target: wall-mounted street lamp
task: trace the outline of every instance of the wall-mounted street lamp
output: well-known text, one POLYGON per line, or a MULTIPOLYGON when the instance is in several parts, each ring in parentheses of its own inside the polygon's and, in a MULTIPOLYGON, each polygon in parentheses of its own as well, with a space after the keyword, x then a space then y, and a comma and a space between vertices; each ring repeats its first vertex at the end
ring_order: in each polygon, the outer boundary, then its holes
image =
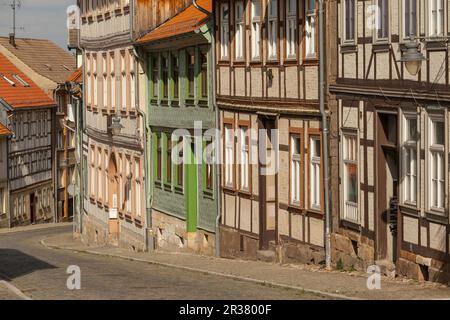
POLYGON ((113 135, 117 135, 120 134, 121 130, 123 127, 121 123, 120 124, 121 120, 119 116, 117 116, 112 119, 112 123, 110 127, 111 131, 113 135))
POLYGON ((417 75, 421 68, 423 60, 426 60, 422 53, 421 53, 419 48, 420 44, 419 42, 415 41, 414 36, 412 36, 409 41, 405 45, 406 49, 402 56, 402 57, 399 61, 404 63, 406 68, 409 73, 413 76, 417 75))

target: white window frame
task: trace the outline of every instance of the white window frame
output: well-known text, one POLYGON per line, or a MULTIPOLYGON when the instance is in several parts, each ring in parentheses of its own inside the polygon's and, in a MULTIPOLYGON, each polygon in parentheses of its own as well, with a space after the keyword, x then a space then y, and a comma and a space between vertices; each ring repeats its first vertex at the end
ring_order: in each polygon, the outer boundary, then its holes
POLYGON ((342 141, 341 146, 342 158, 342 170, 343 174, 342 185, 343 190, 342 195, 343 207, 341 219, 360 225, 359 200, 359 194, 360 190, 359 183, 359 161, 358 157, 359 153, 359 142, 357 130, 347 130, 342 132, 342 141), (349 200, 347 196, 349 187, 347 180, 349 170, 349 166, 356 166, 356 202, 349 200))
POLYGON ((261 10, 262 12, 261 4, 261 0, 252 0, 251 3, 251 59, 254 61, 259 61, 261 57, 261 10), (257 14, 256 8, 259 7, 259 14, 257 14))
POLYGON ((428 209, 432 211, 443 215, 445 213, 446 201, 446 185, 447 167, 446 163, 447 159, 445 150, 445 146, 447 142, 446 126, 445 117, 444 115, 433 114, 429 114, 427 142, 427 156, 429 164, 427 167, 428 169, 428 209), (435 123, 444 123, 444 140, 443 144, 437 144, 434 140, 435 123), (435 161, 433 161, 433 156, 435 155, 442 158, 442 162, 435 166, 435 161), (438 175, 434 177, 435 168, 436 168, 438 175), (437 197, 435 202, 434 196, 437 197))
POLYGON ((229 58, 229 15, 230 17, 229 7, 228 3, 221 3, 220 6, 220 58, 223 60, 228 60, 229 58))
POLYGON ((141 208, 142 208, 141 197, 142 188, 141 187, 141 176, 140 171, 141 169, 140 164, 140 160, 139 158, 135 158, 135 199, 136 217, 140 219, 141 219, 142 215, 141 208))
POLYGON ((250 132, 248 126, 239 126, 239 142, 240 176, 240 189, 244 191, 249 191, 249 142, 247 145, 247 140, 249 137, 250 132))
POLYGON ((244 54, 244 45, 245 25, 244 20, 245 22, 244 16, 245 18, 244 9, 244 1, 235 1, 234 13, 235 19, 235 35, 234 39, 235 45, 235 59, 240 61, 244 59, 245 55, 244 54))
POLYGON ((268 12, 267 17, 268 17, 267 28, 267 36, 268 60, 277 60, 278 56, 277 47, 278 49, 278 0, 268 0, 267 8, 268 12))
POLYGON ((438 38, 446 36, 446 15, 447 1, 441 0, 428 0, 428 13, 427 17, 428 21, 428 37, 433 38, 438 38), (438 12, 441 11, 441 14, 438 12), (432 18, 435 16, 435 19, 432 18))
POLYGON ((234 187, 234 132, 232 124, 224 124, 225 144, 225 185, 228 187, 234 187))
POLYGON ((301 134, 291 134, 290 139, 291 146, 290 149, 290 167, 291 173, 290 186, 291 196, 290 201, 292 205, 299 207, 301 206, 301 167, 303 162, 302 159, 302 154, 301 150, 302 146, 302 139, 301 134), (294 153, 295 139, 299 139, 299 148, 298 153, 294 153))
POLYGON ((419 123, 418 117, 414 114, 408 113, 403 113, 402 144, 402 164, 403 168, 402 191, 403 203, 406 204, 415 206, 417 205, 418 189, 418 140, 417 140, 419 129, 418 127, 419 123), (409 136, 409 122, 414 120, 416 121, 416 137, 413 141, 409 136))
POLYGON ((374 29, 375 37, 376 42, 389 42, 390 32, 390 23, 391 25, 390 16, 390 11, 389 0, 375 0, 375 5, 377 6, 376 15, 376 28, 374 29), (380 36, 380 32, 382 33, 380 36))
POLYGON ((286 32, 286 59, 297 59, 297 24, 298 26, 297 19, 297 6, 298 8, 297 0, 286 0, 286 28, 285 26, 286 32))
POLYGON ((343 44, 355 44, 357 36, 357 0, 342 0, 342 8, 343 22, 342 26, 343 40, 343 44), (346 29, 352 28, 352 36, 350 36, 346 29), (353 3, 353 10, 348 6, 353 3), (352 17, 346 12, 352 12, 352 17))
POLYGON ((317 58, 317 4, 316 0, 308 0, 305 3, 305 53, 306 59, 317 58), (310 1, 314 1, 314 8, 310 8, 310 1))
POLYGON ((309 135, 310 151, 309 158, 310 164, 309 176, 310 188, 310 209, 321 210, 321 137, 318 135, 309 135), (316 143, 320 144, 319 145, 320 154, 318 155, 315 153, 316 149, 314 148, 316 143))
POLYGON ((110 73, 110 93, 111 97, 110 102, 111 100, 111 106, 110 104, 111 109, 116 110, 116 86, 115 67, 115 55, 114 51, 109 53, 110 73))
POLYGON ((103 172, 102 168, 103 162, 103 151, 99 146, 97 149, 97 159, 96 157, 97 163, 97 200, 98 200, 102 201, 103 197, 103 172))
POLYGON ((102 53, 102 86, 103 92, 102 101, 103 109, 107 109, 108 103, 107 96, 108 98, 108 88, 107 83, 108 75, 107 71, 108 65, 107 59, 108 61, 108 57, 107 53, 102 53))
POLYGON ((418 21, 417 17, 418 13, 418 7, 417 0, 402 0, 402 30, 403 40, 409 40, 413 35, 416 39, 418 36, 418 21), (410 32, 414 28, 416 32, 410 32), (406 8, 409 7, 409 12, 406 8), (409 4, 407 7, 407 2, 409 4), (409 29, 409 32, 406 30, 409 29))

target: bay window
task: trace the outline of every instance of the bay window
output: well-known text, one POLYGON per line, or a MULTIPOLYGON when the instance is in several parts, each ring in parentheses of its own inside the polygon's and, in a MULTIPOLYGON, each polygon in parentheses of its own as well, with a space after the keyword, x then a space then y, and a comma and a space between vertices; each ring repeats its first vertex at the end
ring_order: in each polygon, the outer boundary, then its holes
POLYGON ((444 209, 445 191, 445 157, 444 153, 445 139, 445 126, 442 118, 432 117, 430 120, 430 126, 428 138, 428 149, 430 165, 428 166, 430 171, 429 175, 430 179, 429 194, 429 209, 441 211, 444 209))
POLYGON ((343 219, 356 223, 359 223, 358 205, 358 159, 357 157, 358 151, 357 134, 356 133, 343 133, 343 148, 342 152, 343 156, 343 186, 344 190, 343 194, 344 206, 343 219))
POLYGON ((235 2, 235 59, 238 60, 243 60, 244 58, 244 10, 243 1, 239 1, 235 2))
POLYGON ((226 3, 222 3, 220 7, 220 42, 221 56, 220 54, 221 59, 228 59, 228 55, 229 33, 229 11, 228 4, 226 3))
POLYGON ((316 0, 306 0, 305 11, 306 22, 305 27, 305 43, 306 41, 305 48, 306 58, 315 58, 317 50, 316 49, 316 31, 317 33, 316 26, 316 0))
POLYGON ((261 42, 261 0, 252 0, 251 3, 251 56, 252 60, 260 60, 261 42))
POLYGON ((268 57, 269 60, 273 60, 277 59, 277 48, 278 26, 278 0, 268 0, 268 57))
POLYGON ((300 135, 292 135, 290 143, 291 143, 290 149, 291 151, 290 159, 291 165, 290 163, 291 169, 291 183, 290 187, 291 193, 291 203, 296 206, 300 206, 300 197, 301 193, 300 189, 301 183, 301 142, 300 135))
POLYGON ((297 34, 297 0, 287 0, 286 11, 286 57, 288 58, 295 59, 297 50, 296 44, 297 34))
POLYGON ((444 0, 429 0, 429 36, 434 37, 440 36, 444 36, 445 22, 444 14, 445 10, 445 5, 444 0))
POLYGON ((404 202, 412 204, 415 204, 417 200, 417 118, 413 116, 406 115, 404 121, 404 139, 402 148, 403 154, 404 175, 403 184, 403 190, 404 202))
POLYGON ((320 136, 311 136, 310 139, 310 204, 311 208, 320 210, 321 206, 321 145, 320 136))

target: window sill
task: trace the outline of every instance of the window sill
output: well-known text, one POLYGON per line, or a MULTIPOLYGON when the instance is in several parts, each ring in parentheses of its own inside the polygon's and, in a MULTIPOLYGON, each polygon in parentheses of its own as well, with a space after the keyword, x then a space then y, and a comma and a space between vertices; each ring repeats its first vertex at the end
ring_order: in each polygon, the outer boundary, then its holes
POLYGON ((441 224, 443 224, 447 225, 448 223, 448 218, 447 214, 443 211, 444 212, 434 212, 428 211, 424 213, 427 220, 441 224))
POLYGON ((356 222, 344 219, 340 219, 340 223, 341 227, 344 227, 355 231, 360 232, 361 228, 361 226, 357 223, 356 222))
POLYGON ((315 58, 306 58, 304 59, 302 64, 308 66, 315 66, 319 65, 319 59, 315 58))
POLYGON ((179 186, 175 186, 174 189, 175 193, 182 195, 184 194, 183 187, 179 186))
POLYGON ((155 183, 154 183, 156 188, 157 188, 161 189, 162 187, 162 185, 160 181, 155 181, 155 183))
POLYGON ((167 191, 172 191, 172 185, 168 183, 164 183, 164 190, 167 191))
POLYGON ((201 107, 208 107, 208 100, 204 98, 200 99, 198 101, 198 106, 201 107))
POLYGON ((214 192, 211 190, 203 190, 203 197, 211 200, 214 200, 214 192))
POLYGON ((377 41, 373 44, 372 48, 372 52, 377 53, 389 52, 390 50, 390 43, 386 40, 382 41, 377 41))

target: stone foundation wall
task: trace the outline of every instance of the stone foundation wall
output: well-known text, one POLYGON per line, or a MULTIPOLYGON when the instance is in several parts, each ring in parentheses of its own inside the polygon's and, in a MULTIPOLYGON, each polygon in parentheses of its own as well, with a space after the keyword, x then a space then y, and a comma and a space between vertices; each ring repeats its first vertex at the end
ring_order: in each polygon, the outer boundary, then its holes
POLYGON ((154 231, 156 239, 156 248, 164 251, 187 252, 185 251, 206 255, 214 255, 215 251, 215 237, 214 233, 202 230, 198 230, 195 232, 187 232, 186 221, 182 219, 171 216, 156 210, 152 210, 152 228, 154 231))
POLYGON ((375 264, 375 258, 374 245, 373 241, 356 233, 348 232, 344 232, 341 234, 337 233, 333 233, 331 237, 332 255, 332 262, 335 267, 352 268, 362 271, 366 271, 367 267, 375 264))
POLYGON ((220 230, 220 256, 226 258, 237 258, 253 260, 257 260, 257 252, 259 248, 259 240, 244 234, 241 234, 238 230, 225 227, 221 225, 220 230))
POLYGON ((144 227, 136 227, 130 224, 123 220, 120 220, 120 229, 118 243, 120 248, 128 249, 139 252, 142 252, 146 250, 144 231, 144 227))
POLYGON ((289 263, 318 264, 325 264, 325 253, 324 248, 316 246, 309 245, 305 243, 295 242, 291 242, 288 240, 280 241, 280 242, 276 249, 277 253, 277 262, 282 264, 289 263))
POLYGON ((109 244, 111 240, 109 236, 109 226, 102 221, 90 215, 83 214, 82 218, 83 220, 83 232, 81 238, 84 243, 88 245, 104 245, 109 244))
POLYGON ((401 251, 400 256, 396 264, 396 270, 397 274, 402 276, 420 281, 431 281, 450 285, 450 264, 431 258, 424 257, 420 255, 405 251, 401 251))

